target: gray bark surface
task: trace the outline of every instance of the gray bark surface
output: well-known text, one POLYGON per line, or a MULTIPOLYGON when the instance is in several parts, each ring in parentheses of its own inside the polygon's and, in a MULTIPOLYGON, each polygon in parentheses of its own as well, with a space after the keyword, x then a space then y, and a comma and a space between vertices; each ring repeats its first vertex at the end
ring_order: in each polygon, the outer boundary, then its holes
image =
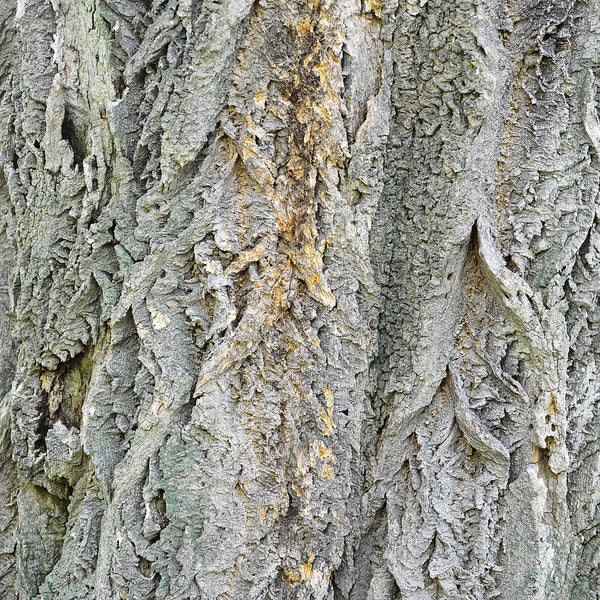
POLYGON ((600 3, 596 0, 1 0, 0 5, 0 598, 4 600, 587 600, 600 598, 600 309, 600 3))

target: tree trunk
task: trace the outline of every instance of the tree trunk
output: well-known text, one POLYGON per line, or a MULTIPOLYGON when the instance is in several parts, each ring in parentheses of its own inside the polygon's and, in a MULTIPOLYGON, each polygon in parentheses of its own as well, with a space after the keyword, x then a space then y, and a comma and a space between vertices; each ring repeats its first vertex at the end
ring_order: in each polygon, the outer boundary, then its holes
POLYGON ((3 0, 0 4, 0 597, 4 600, 279 600, 590 599, 600 592, 600 525, 600 122, 596 108, 600 73, 600 5, 597 1, 553 0, 3 0))

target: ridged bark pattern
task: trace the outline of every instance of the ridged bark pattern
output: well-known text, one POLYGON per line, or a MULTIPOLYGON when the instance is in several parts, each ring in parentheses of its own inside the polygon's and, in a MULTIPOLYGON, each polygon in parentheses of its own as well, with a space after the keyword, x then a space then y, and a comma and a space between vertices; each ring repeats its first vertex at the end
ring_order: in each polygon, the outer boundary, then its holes
POLYGON ((591 600, 600 594, 600 410, 600 116, 600 4, 593 0, 6 0, 0 3, 0 597, 4 600, 591 600))

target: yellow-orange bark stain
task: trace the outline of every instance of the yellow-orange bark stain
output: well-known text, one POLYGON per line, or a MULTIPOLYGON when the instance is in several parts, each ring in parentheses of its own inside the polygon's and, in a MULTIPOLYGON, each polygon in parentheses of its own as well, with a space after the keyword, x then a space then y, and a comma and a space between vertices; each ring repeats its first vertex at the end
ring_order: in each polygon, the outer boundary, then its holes
POLYGON ((319 407, 318 412, 320 416, 320 420, 324 423, 323 434, 325 436, 331 435, 335 426, 333 422, 333 394, 329 385, 326 385, 323 391, 326 403, 326 408, 319 407))
POLYGON ((311 551, 308 556, 307 562, 301 565, 300 568, 301 580, 306 581, 311 576, 312 570, 312 566, 315 556, 311 551))

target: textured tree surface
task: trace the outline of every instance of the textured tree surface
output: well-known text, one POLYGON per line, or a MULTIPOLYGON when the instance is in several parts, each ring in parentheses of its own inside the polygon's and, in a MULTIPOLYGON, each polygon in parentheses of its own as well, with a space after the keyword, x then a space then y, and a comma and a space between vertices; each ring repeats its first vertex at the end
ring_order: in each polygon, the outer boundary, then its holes
POLYGON ((5 600, 492 600, 594 600, 600 595, 600 117, 600 2, 591 0, 0 0, 0 599, 5 600))

